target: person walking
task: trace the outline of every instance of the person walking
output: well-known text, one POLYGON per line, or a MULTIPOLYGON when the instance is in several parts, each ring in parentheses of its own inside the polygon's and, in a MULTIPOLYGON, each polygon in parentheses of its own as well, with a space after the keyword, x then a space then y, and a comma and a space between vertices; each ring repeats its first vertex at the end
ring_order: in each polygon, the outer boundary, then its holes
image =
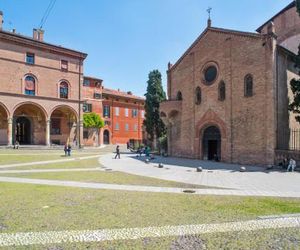
POLYGON ((120 160, 120 152, 119 145, 117 145, 116 150, 115 160, 116 158, 117 160, 117 156, 120 160))

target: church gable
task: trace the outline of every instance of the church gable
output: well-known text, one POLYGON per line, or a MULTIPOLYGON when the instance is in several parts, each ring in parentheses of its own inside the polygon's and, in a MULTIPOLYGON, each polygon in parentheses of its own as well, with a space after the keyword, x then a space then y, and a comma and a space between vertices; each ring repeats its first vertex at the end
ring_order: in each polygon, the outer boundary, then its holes
POLYGON ((186 51, 179 59, 169 70, 175 70, 177 67, 181 69, 188 67, 191 62, 190 58, 188 57, 191 55, 196 51, 197 51, 199 47, 202 47, 201 44, 206 43, 208 43, 205 45, 212 48, 218 46, 219 43, 212 41, 207 41, 207 37, 212 35, 210 34, 219 34, 216 36, 222 36, 224 37, 223 42, 226 38, 234 36, 240 37, 244 37, 257 39, 261 39, 264 37, 258 33, 244 32, 219 28, 207 27, 201 34, 186 51))

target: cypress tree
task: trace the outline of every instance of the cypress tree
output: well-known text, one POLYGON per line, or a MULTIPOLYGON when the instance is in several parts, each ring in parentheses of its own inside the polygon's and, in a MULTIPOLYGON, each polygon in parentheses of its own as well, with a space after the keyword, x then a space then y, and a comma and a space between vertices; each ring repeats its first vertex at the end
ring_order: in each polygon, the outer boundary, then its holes
MULTIPOLYGON (((144 124, 147 132, 150 137, 150 140, 156 144, 155 139, 160 137, 164 135, 166 131, 163 123, 160 118, 159 109, 160 102, 166 100, 166 95, 163 89, 162 84, 161 74, 158 70, 154 70, 149 73, 148 77, 147 86, 147 91, 145 95, 146 99, 145 104, 145 117, 144 124)), ((156 145, 153 146, 156 147, 156 145)))

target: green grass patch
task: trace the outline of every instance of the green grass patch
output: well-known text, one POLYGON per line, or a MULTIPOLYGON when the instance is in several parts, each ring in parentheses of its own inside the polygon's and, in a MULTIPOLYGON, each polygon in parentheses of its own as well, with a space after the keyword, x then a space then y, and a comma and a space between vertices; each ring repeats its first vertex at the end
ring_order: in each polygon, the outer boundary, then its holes
POLYGON ((0 183, 0 194, 1 200, 0 219, 0 233, 13 232, 46 231, 56 230, 81 230, 90 229, 140 227, 195 224, 216 223, 253 219, 258 216, 274 214, 295 213, 300 213, 300 199, 260 198, 220 196, 201 196, 186 194, 153 193, 87 189, 82 188, 57 187, 40 185, 5 183, 0 183), (273 207, 274 202, 279 205, 273 207), (255 207, 255 209, 248 208, 255 207))
POLYGON ((209 187, 198 185, 189 184, 172 181, 168 181, 155 178, 141 176, 114 171, 88 171, 86 172, 60 172, 38 173, 23 173, 3 174, 2 175, 0 171, 0 176, 16 177, 23 178, 42 179, 53 180, 76 181, 84 182, 101 183, 116 184, 131 185, 154 186, 167 187, 190 188, 209 188, 209 187))
POLYGON ((63 169, 82 168, 94 168, 99 167, 101 166, 99 162, 98 163, 98 158, 93 158, 89 159, 82 159, 84 160, 75 159, 74 161, 62 162, 58 163, 42 164, 37 165, 25 166, 12 167, 4 169, 0 169, 0 176, 1 174, 1 170, 21 170, 40 169, 63 169))

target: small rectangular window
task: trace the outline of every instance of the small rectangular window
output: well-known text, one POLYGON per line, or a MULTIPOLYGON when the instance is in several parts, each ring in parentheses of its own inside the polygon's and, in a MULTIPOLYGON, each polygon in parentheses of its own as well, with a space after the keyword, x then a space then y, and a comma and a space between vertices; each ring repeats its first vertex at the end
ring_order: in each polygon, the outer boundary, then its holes
POLYGON ((94 93, 94 99, 102 99, 102 95, 99 93, 94 93))
POLYGON ((136 109, 132 109, 132 117, 137 117, 138 113, 138 110, 136 109))
POLYGON ((92 112, 92 104, 88 104, 86 103, 84 104, 83 105, 83 112, 87 113, 92 112))
POLYGON ((125 126, 125 131, 129 131, 129 124, 126 123, 125 126))
POLYGON ((115 116, 119 116, 119 107, 115 107, 115 116))
POLYGON ((88 79, 84 79, 83 84, 83 86, 90 86, 90 80, 88 79))
POLYGON ((129 111, 127 107, 125 110, 125 117, 128 117, 129 113, 129 111))
POLYGON ((108 117, 109 119, 110 115, 110 106, 106 105, 104 105, 103 108, 103 115, 104 117, 108 117))
POLYGON ((26 53, 26 63, 29 64, 35 64, 35 55, 32 53, 26 53))
POLYGON ((136 123, 134 126, 134 131, 137 131, 138 129, 138 125, 136 123))
POLYGON ((141 117, 144 118, 145 116, 145 111, 143 109, 141 112, 141 117))
POLYGON ((119 123, 116 123, 115 126, 115 130, 119 130, 119 123))
POLYGON ((68 61, 64 60, 61 60, 61 70, 64 71, 68 71, 68 61))

